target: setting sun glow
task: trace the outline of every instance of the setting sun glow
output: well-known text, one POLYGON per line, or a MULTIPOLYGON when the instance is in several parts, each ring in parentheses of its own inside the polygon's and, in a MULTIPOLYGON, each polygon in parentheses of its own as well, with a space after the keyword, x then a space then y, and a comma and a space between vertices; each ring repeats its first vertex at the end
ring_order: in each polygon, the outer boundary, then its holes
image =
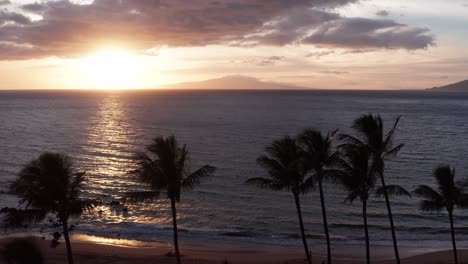
POLYGON ((106 49, 102 49, 83 59, 81 65, 90 88, 99 89, 131 89, 138 88, 141 84, 140 76, 143 69, 143 65, 138 56, 132 54, 126 50, 114 48, 110 48, 106 49))

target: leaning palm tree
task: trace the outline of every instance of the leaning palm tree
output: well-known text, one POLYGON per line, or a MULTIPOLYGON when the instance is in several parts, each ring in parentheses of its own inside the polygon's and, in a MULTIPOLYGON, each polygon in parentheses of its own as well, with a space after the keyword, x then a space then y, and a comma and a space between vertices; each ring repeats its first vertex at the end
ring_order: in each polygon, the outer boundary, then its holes
POLYGON ((303 146, 305 151, 304 154, 305 161, 311 169, 313 169, 315 173, 311 176, 314 183, 317 183, 319 191, 320 197, 322 214, 324 229, 327 245, 327 263, 331 264, 331 249, 327 218, 324 193, 323 190, 323 180, 328 176, 332 175, 334 170, 330 169, 336 162, 339 156, 332 146, 332 140, 337 131, 328 132, 327 135, 323 135, 320 131, 309 129, 299 135, 299 141, 303 146))
POLYGON ((292 192, 295 202, 298 215, 301 234, 305 252, 308 263, 311 264, 311 254, 308 248, 302 217, 300 202, 300 195, 305 193, 313 187, 313 181, 311 177, 306 180, 307 170, 304 161, 304 152, 296 140, 288 136, 276 141, 265 149, 268 154, 260 156, 256 162, 267 171, 269 175, 268 179, 260 177, 248 179, 245 183, 252 184, 262 188, 270 189, 275 191, 286 190, 292 192))
POLYGON ((81 199, 80 197, 85 179, 85 172, 78 172, 75 167, 72 161, 68 156, 63 154, 46 152, 40 155, 39 158, 28 163, 20 172, 17 178, 10 187, 11 192, 19 196, 19 204, 25 207, 20 210, 13 209, 3 210, 8 215, 5 219, 7 226, 21 226, 27 223, 38 222, 44 219, 48 213, 55 215, 62 226, 64 238, 66 243, 68 263, 72 264, 73 260, 72 249, 69 234, 69 228, 68 224, 71 217, 78 217, 86 210, 91 210, 98 204, 98 200, 88 199, 81 199))
POLYGON ((345 202, 351 203, 359 198, 362 203, 362 210, 364 227, 366 244, 366 259, 368 264, 370 263, 370 256, 369 237, 367 219, 367 206, 369 197, 373 193, 380 197, 384 192, 385 189, 388 190, 389 195, 405 195, 410 196, 410 193, 401 187, 397 185, 386 186, 386 188, 382 187, 375 189, 376 177, 372 174, 371 167, 371 155, 368 148, 361 146, 349 146, 343 150, 344 158, 339 160, 339 167, 342 173, 338 174, 337 181, 343 185, 348 192, 345 202))
POLYGON ((434 172, 434 177, 436 178, 438 186, 438 191, 426 185, 421 185, 413 192, 418 196, 419 196, 425 199, 420 202, 420 209, 424 211, 440 211, 445 208, 448 212, 451 231, 454 259, 455 264, 458 263, 457 251, 456 247, 455 234, 453 220, 453 211, 455 206, 466 208, 468 207, 467 195, 464 191, 463 184, 455 182, 455 169, 451 170, 450 166, 438 166, 434 172))
POLYGON ((175 137, 173 135, 166 138, 162 137, 158 137, 153 140, 153 143, 147 146, 147 150, 150 154, 141 153, 136 156, 136 169, 131 171, 129 174, 151 189, 150 191, 128 192, 125 198, 132 202, 150 202, 158 198, 161 191, 166 189, 167 193, 167 197, 170 201, 173 221, 174 244, 177 261, 180 264, 181 260, 178 241, 176 203, 180 201, 181 193, 182 189, 190 190, 203 181, 206 177, 210 176, 215 172, 216 168, 209 165, 205 165, 196 170, 191 172, 189 168, 189 153, 185 145, 180 147, 175 137))
POLYGON ((375 178, 370 171, 370 156, 367 148, 361 147, 349 148, 344 152, 344 157, 340 162, 340 168, 343 173, 339 179, 339 181, 345 188, 348 192, 345 202, 350 203, 359 198, 362 203, 362 213, 364 226, 366 246, 366 256, 367 264, 370 264, 370 256, 369 237, 367 219, 367 204, 369 197, 375 186, 375 178))
POLYGON ((397 264, 400 264, 400 260, 395 230, 389 197, 389 192, 392 188, 392 186, 387 186, 385 182, 384 172, 385 166, 385 161, 396 156, 403 146, 403 144, 399 144, 394 147, 393 140, 400 117, 397 118, 391 130, 386 133, 385 134, 383 121, 379 115, 366 114, 354 120, 352 127, 359 135, 360 138, 344 134, 339 136, 341 139, 346 141, 348 143, 343 145, 345 147, 349 144, 359 146, 363 146, 369 149, 372 161, 371 172, 375 177, 379 177, 381 182, 383 195, 385 199, 391 230, 394 250, 397 264))

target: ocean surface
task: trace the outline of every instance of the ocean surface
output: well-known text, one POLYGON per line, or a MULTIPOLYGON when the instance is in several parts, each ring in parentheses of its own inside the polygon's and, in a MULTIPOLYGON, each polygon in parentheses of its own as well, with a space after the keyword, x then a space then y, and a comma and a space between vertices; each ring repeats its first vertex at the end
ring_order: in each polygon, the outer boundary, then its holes
MULTIPOLYGON (((244 184, 245 179, 266 175, 256 163, 256 159, 272 141, 286 135, 294 135, 306 128, 315 128, 325 131, 338 128, 343 133, 352 133, 350 126, 353 120, 365 113, 381 113, 388 129, 396 116, 402 116, 395 141, 406 145, 398 156, 387 165, 386 176, 388 184, 399 184, 411 191, 419 184, 434 184, 432 172, 436 165, 448 163, 455 167, 458 179, 464 179, 468 174, 468 95, 393 91, 380 92, 360 91, 176 91, 103 92, 2 91, 0 95, 0 207, 16 205, 17 198, 7 193, 7 187, 24 164, 45 151, 57 151, 71 154, 79 168, 87 171, 88 179, 84 196, 104 199, 104 205, 93 213, 85 214, 77 223, 74 233, 142 241, 172 242, 172 228, 169 202, 164 198, 154 204, 128 205, 128 213, 120 206, 110 206, 105 203, 121 198, 127 191, 142 189, 125 174, 132 168, 131 157, 137 152, 142 151, 153 137, 174 134, 181 143, 187 144, 191 154, 193 168, 207 163, 218 167, 216 175, 191 192, 184 192, 178 208, 181 243, 250 243, 268 245, 296 246, 301 244, 294 200, 290 193, 261 190, 244 184)), ((400 245, 450 248, 449 222, 446 213, 423 213, 418 210, 418 198, 391 198, 400 245)), ((344 203, 345 193, 341 187, 327 183, 325 193, 332 241, 333 245, 363 244, 361 206, 358 201, 351 205, 344 203)), ((312 249, 325 247, 318 195, 316 191, 302 198, 305 226, 312 249)), ((368 207, 371 243, 375 245, 391 245, 391 237, 384 200, 372 197, 368 207)), ((455 224, 459 246, 468 247, 468 211, 455 210, 455 224)), ((48 223, 32 228, 33 233, 54 231, 48 223)))

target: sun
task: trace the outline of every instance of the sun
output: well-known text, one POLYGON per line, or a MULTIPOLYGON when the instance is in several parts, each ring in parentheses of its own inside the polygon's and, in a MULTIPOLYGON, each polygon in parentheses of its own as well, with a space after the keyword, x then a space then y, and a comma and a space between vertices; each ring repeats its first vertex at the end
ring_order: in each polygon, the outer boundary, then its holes
POLYGON ((133 89, 141 87, 141 73, 143 65, 137 56, 124 49, 114 48, 105 48, 97 51, 82 60, 81 66, 86 78, 86 82, 90 88, 97 89, 119 90, 120 89, 133 89))

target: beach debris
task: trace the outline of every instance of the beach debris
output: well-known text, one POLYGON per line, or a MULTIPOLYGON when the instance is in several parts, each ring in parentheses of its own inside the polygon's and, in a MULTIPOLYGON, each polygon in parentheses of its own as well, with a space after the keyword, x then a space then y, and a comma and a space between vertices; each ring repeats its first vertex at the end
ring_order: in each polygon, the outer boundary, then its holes
POLYGON ((52 234, 53 238, 51 241, 50 247, 53 248, 57 247, 60 244, 59 239, 60 239, 62 235, 59 232, 55 232, 52 234))
POLYGON ((61 238, 61 234, 59 232, 55 232, 51 235, 53 235, 53 239, 55 240, 59 240, 61 238))

